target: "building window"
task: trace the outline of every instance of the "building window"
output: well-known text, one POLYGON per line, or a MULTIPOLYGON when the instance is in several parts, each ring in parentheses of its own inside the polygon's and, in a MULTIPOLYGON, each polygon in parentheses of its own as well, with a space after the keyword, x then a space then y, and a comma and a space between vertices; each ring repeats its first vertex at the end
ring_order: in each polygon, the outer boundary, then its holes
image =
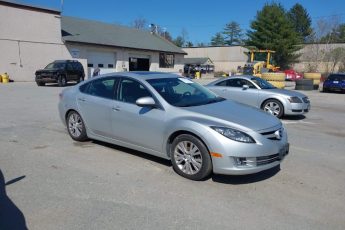
POLYGON ((108 68, 113 68, 114 67, 113 64, 108 64, 108 68))
POLYGON ((87 66, 92 68, 93 66, 93 64, 92 63, 88 63, 88 65, 87 66))
POLYGON ((159 67, 162 68, 174 68, 174 55, 172 54, 164 53, 160 53, 159 56, 159 67))
POLYGON ((105 66, 102 64, 98 64, 99 69, 100 68, 103 68, 105 66))

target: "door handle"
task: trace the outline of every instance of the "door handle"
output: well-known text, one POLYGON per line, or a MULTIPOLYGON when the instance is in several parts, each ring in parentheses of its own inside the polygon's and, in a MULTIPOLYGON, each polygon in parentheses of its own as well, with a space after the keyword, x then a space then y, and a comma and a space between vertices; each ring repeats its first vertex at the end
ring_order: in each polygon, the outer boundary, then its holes
POLYGON ((111 108, 113 109, 111 110, 116 111, 120 111, 120 107, 118 106, 116 106, 111 108))
POLYGON ((87 100, 84 98, 78 98, 79 101, 81 101, 85 102, 87 100))

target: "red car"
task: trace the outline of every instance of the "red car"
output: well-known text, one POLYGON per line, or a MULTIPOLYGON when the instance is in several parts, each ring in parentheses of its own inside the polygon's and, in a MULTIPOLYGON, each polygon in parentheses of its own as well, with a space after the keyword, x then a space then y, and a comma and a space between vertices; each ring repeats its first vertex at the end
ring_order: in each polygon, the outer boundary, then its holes
POLYGON ((291 70, 285 70, 284 72, 286 75, 286 80, 294 81, 298 80, 303 79, 303 75, 302 74, 295 71, 295 70, 289 69, 291 70))

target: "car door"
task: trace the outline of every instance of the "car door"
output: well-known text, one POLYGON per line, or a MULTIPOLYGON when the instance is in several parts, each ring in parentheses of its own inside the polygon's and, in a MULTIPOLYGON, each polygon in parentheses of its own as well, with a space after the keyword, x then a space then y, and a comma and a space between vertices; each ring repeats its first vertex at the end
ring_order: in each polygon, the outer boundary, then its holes
POLYGON ((77 97, 79 109, 83 118, 87 128, 94 134, 106 137, 112 137, 111 119, 111 115, 114 99, 114 91, 116 80, 116 78, 112 77, 107 78, 103 78, 91 81, 88 85, 87 89, 85 89, 85 92, 81 92, 77 97))
POLYGON ((241 103, 246 104, 253 106, 255 106, 258 99, 258 92, 256 87, 249 81, 245 79, 241 78, 232 78, 226 80, 226 85, 225 89, 222 89, 222 96, 227 99, 231 99, 241 103), (245 85, 249 86, 247 87, 249 88, 242 87, 245 85))
POLYGON ((117 100, 114 101, 111 116, 113 135, 115 139, 134 145, 160 153, 164 152, 163 148, 163 144, 165 116, 165 111, 161 108, 138 107, 135 103, 138 98, 149 96, 152 97, 152 93, 142 84, 136 80, 131 78, 127 78, 123 77, 119 82, 117 89, 117 100))
POLYGON ((257 107, 258 100, 259 96, 260 89, 259 89, 250 81, 246 79, 241 79, 241 81, 239 81, 235 84, 239 86, 234 88, 236 89, 233 89, 237 92, 235 96, 236 96, 236 100, 237 100, 242 103, 245 104, 252 106, 257 107), (243 86, 246 85, 248 86, 248 88, 243 86))
POLYGON ((218 95, 224 98, 228 99, 232 99, 231 97, 232 95, 228 93, 228 89, 227 84, 228 84, 228 80, 224 80, 222 81, 215 84, 216 85, 208 86, 207 88, 214 92, 218 95))
POLYGON ((68 81, 71 80, 75 80, 77 79, 77 75, 75 69, 73 67, 72 63, 68 62, 67 61, 66 68, 66 73, 67 77, 66 75, 68 81))

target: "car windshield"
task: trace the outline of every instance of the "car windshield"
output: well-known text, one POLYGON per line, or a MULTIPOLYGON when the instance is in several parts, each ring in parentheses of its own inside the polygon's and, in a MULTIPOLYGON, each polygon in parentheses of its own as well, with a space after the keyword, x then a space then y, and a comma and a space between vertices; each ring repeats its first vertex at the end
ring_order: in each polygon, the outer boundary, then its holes
POLYGON ((59 62, 54 62, 49 64, 44 68, 47 69, 61 69, 65 67, 65 63, 59 62))
POLYGON ((181 107, 196 106, 214 103, 225 100, 225 99, 219 97, 204 87, 186 78, 163 78, 161 79, 151 79, 146 81, 169 103, 174 106, 181 107))
POLYGON ((257 77, 254 77, 250 79, 255 83, 262 89, 273 89, 277 87, 275 87, 271 84, 265 80, 257 77))

